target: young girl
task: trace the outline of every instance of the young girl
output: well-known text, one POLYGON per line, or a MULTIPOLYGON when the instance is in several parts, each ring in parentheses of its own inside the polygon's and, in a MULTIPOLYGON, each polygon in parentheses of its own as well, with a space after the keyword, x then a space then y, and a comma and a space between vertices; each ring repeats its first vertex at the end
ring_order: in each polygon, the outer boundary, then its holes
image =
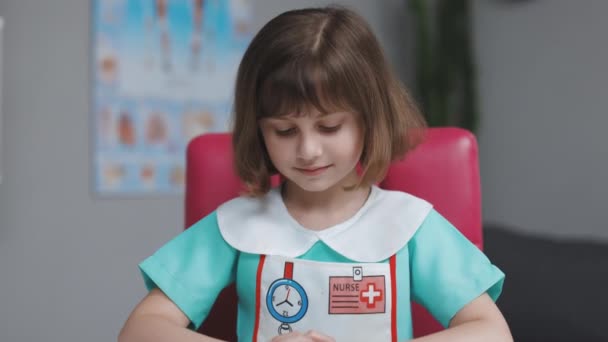
POLYGON ((333 7, 290 11, 275 17, 259 31, 244 55, 237 75, 233 143, 236 169, 249 194, 227 202, 161 248, 139 265, 150 292, 132 313, 120 335, 119 341, 202 341, 214 339, 192 332, 204 321, 220 290, 235 281, 239 299, 237 328, 240 341, 404 341, 412 338, 411 299, 423 304, 447 329, 419 341, 511 341, 510 331, 494 302, 500 293, 505 275, 427 202, 406 193, 382 190, 374 185, 382 179, 391 161, 402 157, 416 142, 425 125, 411 100, 390 71, 377 40, 363 19, 347 9, 333 7), (279 173, 284 183, 271 189, 270 176, 279 173))

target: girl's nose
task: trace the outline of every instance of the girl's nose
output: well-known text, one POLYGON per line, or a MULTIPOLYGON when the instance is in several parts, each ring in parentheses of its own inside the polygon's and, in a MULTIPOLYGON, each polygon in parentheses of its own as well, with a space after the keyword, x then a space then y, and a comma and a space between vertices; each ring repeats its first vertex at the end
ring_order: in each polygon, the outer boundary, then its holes
POLYGON ((308 133, 302 133, 298 142, 297 155, 298 159, 300 159, 305 162, 314 162, 315 159, 322 155, 322 145, 321 141, 317 135, 308 133))

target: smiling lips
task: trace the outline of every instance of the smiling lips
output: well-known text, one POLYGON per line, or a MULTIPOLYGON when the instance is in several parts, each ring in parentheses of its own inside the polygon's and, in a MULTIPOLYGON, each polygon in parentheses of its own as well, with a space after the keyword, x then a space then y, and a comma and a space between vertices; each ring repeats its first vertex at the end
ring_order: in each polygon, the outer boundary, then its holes
POLYGON ((312 176, 321 174, 322 173, 330 167, 332 165, 328 165, 326 166, 321 167, 305 168, 296 168, 298 171, 306 175, 312 176))

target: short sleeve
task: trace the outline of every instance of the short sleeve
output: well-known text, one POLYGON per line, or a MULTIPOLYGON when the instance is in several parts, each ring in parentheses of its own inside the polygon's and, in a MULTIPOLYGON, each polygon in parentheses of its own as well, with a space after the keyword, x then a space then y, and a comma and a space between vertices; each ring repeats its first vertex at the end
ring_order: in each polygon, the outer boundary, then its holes
POLYGON ((490 262, 487 257, 449 222, 436 211, 432 210, 412 239, 409 244, 411 279, 411 291, 413 300, 424 306, 444 327, 448 326, 450 321, 457 312, 474 299, 486 292, 495 302, 501 292, 505 274, 490 262))
POLYGON ((143 277, 148 290, 159 288, 178 306, 191 321, 191 328, 198 329, 207 316, 220 291, 234 281, 238 252, 224 241, 219 231, 215 211, 180 234, 163 246, 139 265, 143 277))

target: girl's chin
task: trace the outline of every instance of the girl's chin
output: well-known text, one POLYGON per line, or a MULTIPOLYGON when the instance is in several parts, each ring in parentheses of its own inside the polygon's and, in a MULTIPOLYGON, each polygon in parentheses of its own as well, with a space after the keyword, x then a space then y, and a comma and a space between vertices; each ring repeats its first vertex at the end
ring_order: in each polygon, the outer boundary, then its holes
POLYGON ((298 180, 296 181, 290 181, 292 185, 303 191, 314 193, 319 193, 326 192, 341 186, 341 182, 337 181, 322 180, 308 181, 302 181, 298 180))

